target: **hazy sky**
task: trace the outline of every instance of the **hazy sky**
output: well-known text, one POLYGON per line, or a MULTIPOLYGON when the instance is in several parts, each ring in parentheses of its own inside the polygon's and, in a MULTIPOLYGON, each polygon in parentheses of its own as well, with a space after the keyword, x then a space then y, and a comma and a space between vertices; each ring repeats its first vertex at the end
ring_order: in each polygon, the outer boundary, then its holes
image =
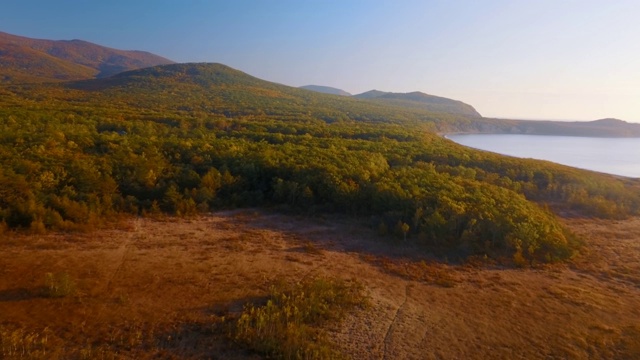
POLYGON ((610 116, 640 123, 640 0, 453 0, 443 1, 363 0, 231 0, 227 1, 201 0, 2 0, 0 4, 0 31, 31 37, 54 39, 80 39, 120 49, 146 50, 179 62, 220 62, 263 79, 294 86, 312 84, 334 86, 356 94, 373 89, 398 92, 418 91, 462 100, 474 106, 484 116, 525 118, 591 120, 610 116))

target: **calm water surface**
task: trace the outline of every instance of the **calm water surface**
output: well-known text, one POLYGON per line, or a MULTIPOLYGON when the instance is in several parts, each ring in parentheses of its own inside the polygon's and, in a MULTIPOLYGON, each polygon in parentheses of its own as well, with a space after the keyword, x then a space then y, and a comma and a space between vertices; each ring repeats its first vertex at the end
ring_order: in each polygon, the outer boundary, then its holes
POLYGON ((600 138, 578 137, 499 134, 472 134, 470 135, 447 135, 446 137, 462 145, 512 156, 545 160, 584 169, 631 177, 640 177, 640 138, 600 138))

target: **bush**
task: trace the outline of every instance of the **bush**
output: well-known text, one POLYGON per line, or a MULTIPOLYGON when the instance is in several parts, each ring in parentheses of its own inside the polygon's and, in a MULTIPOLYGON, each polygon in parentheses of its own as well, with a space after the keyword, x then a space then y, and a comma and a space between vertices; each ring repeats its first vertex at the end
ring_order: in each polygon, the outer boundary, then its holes
POLYGON ((56 298, 65 297, 71 295, 75 292, 75 283, 71 278, 68 273, 45 273, 45 294, 47 297, 56 298))
POLYGON ((29 231, 33 234, 43 234, 46 232, 46 228, 42 220, 33 220, 30 225, 29 231))
POLYGON ((337 321, 343 318, 346 311, 367 304, 362 292, 362 287, 358 285, 350 285, 341 280, 316 278, 296 285, 288 292, 279 287, 272 287, 271 294, 265 306, 246 305, 233 330, 233 338, 251 349, 268 357, 287 359, 335 359, 344 357, 331 344, 320 327, 328 321, 337 321))

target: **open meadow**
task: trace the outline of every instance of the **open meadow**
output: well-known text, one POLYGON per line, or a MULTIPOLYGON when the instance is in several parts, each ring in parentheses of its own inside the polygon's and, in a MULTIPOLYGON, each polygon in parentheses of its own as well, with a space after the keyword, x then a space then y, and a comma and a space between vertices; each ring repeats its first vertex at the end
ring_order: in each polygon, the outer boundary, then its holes
POLYGON ((640 219, 613 221, 582 219, 562 219, 570 229, 582 236, 586 244, 579 256, 569 263, 522 269, 499 266, 479 257, 460 264, 433 259, 401 240, 383 238, 362 224, 330 217, 312 219, 256 210, 211 213, 188 219, 171 217, 126 219, 116 230, 46 235, 4 234, 0 245, 0 358, 30 359, 261 358, 229 332, 247 304, 264 305, 273 284, 290 285, 312 278, 340 279, 349 284, 359 284, 367 297, 366 305, 353 308, 340 322, 326 322, 323 333, 346 357, 380 359, 537 359, 560 358, 583 359, 640 359, 640 219))

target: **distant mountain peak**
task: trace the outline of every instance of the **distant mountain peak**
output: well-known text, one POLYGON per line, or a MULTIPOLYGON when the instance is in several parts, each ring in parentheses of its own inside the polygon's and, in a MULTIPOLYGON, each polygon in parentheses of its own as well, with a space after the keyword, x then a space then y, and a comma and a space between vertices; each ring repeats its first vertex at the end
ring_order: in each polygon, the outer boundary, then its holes
POLYGON ((627 124, 627 122, 619 119, 613 118, 603 118, 605 119, 600 119, 592 121, 592 123, 597 124, 603 124, 616 125, 627 124))
POLYGON ((302 86, 299 88, 312 91, 329 94, 345 96, 352 96, 351 94, 341 89, 336 88, 327 86, 313 85, 305 85, 307 86, 302 86))
POLYGON ((383 101, 407 107, 425 109, 431 111, 457 114, 478 117, 482 117, 472 106, 457 100, 431 95, 417 91, 406 93, 401 93, 387 92, 376 90, 369 91, 352 96, 361 99, 366 99, 376 101, 383 101))
POLYGON ((241 81, 245 82, 249 79, 257 79, 252 76, 223 64, 217 63, 173 63, 175 64, 161 65, 128 71, 117 74, 112 78, 150 77, 161 78, 179 78, 185 81, 211 81, 215 79, 221 79, 228 83, 241 81))
POLYGON ((352 95, 356 98, 367 99, 377 98, 385 94, 388 94, 388 92, 379 91, 374 89, 360 94, 354 95, 352 95))
POLYGON ((54 40, 34 39, 0 32, 0 81, 15 83, 24 82, 43 82, 67 80, 76 80, 106 77, 124 71, 158 65, 174 63, 170 60, 144 51, 128 51, 109 48, 78 39, 68 40, 54 40))
POLYGON ((123 72, 107 78, 86 80, 69 83, 68 87, 87 90, 100 90, 125 86, 132 83, 136 87, 158 90, 158 84, 164 84, 160 88, 169 84, 173 85, 182 84, 194 84, 204 89, 208 89, 220 86, 237 86, 247 88, 268 86, 273 83, 262 80, 223 64, 217 63, 176 63, 165 65, 160 65, 123 72))

